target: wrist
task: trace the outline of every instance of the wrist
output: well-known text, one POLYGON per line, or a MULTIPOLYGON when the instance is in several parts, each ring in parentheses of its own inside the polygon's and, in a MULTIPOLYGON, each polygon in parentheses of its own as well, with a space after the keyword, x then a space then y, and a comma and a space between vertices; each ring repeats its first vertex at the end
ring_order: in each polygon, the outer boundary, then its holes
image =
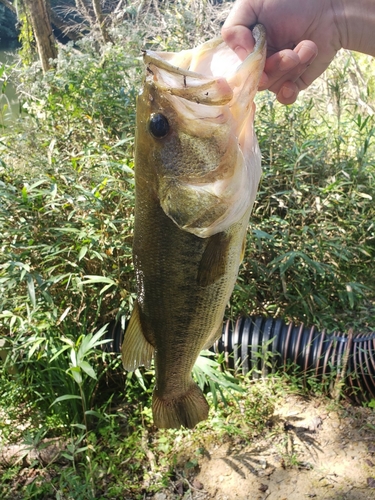
POLYGON ((341 46, 343 48, 364 53, 375 56, 375 0, 331 0, 334 13, 336 26, 339 33, 341 46))

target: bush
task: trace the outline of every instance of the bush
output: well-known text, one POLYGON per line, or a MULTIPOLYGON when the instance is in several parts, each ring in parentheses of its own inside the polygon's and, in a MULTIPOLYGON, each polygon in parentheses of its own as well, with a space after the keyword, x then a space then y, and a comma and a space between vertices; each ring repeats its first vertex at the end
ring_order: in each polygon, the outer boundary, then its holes
POLYGON ((371 329, 374 319, 374 269, 371 263, 374 259, 375 243, 373 188, 375 179, 374 144, 375 122, 373 114, 368 114, 368 107, 375 103, 375 94, 370 92, 370 85, 364 85, 355 73, 349 73, 348 66, 357 64, 353 55, 343 54, 327 72, 325 79, 303 94, 295 105, 286 107, 276 103, 271 95, 264 93, 258 95, 258 109, 256 117, 256 129, 263 157, 263 178, 250 222, 250 230, 245 260, 232 301, 236 312, 265 314, 315 324, 321 328, 346 330, 349 326, 371 329))

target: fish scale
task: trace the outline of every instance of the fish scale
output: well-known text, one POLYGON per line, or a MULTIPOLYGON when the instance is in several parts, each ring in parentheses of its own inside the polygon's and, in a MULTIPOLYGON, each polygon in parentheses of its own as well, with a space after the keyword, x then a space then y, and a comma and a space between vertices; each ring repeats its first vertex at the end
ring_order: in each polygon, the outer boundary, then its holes
POLYGON ((256 43, 253 51, 242 63, 219 37, 183 53, 145 52, 146 74, 142 90, 138 97, 135 157, 135 190, 136 194, 133 254, 138 296, 123 342, 122 359, 126 370, 133 370, 141 365, 149 366, 154 356, 156 379, 152 405, 154 424, 161 428, 193 427, 199 422, 207 418, 209 407, 202 392, 190 375, 201 349, 211 346, 220 335, 224 313, 235 283, 242 258, 248 222, 260 178, 260 153, 253 128, 254 108, 253 101, 264 66, 266 50, 264 27, 258 25, 252 30, 256 43), (218 68, 225 69, 225 76, 216 73, 218 68), (192 64, 199 72, 190 71, 192 64))

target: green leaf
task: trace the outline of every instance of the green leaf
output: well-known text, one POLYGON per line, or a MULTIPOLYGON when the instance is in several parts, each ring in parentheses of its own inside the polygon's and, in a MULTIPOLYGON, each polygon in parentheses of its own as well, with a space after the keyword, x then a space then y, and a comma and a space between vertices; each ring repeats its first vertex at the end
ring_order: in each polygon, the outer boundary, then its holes
POLYGON ((76 453, 81 453, 88 450, 90 448, 87 446, 83 446, 85 447, 78 448, 76 451, 76 453))
POLYGON ((346 284, 346 290, 349 302, 350 308, 353 309, 354 305, 354 296, 353 289, 351 285, 352 284, 346 284))
POLYGON ((88 250, 88 245, 87 247, 86 245, 81 248, 78 256, 78 260, 81 261, 85 256, 88 250))
POLYGON ((126 143, 132 142, 134 139, 134 137, 128 137, 119 141, 114 145, 113 144, 112 149, 114 149, 124 145, 126 143))
POLYGON ((99 294, 100 292, 100 296, 101 295, 107 291, 107 289, 109 289, 112 285, 113 287, 113 284, 109 284, 105 286, 100 290, 99 294))
POLYGON ((139 383, 143 390, 147 392, 147 388, 144 382, 144 379, 138 367, 134 372, 134 374, 136 377, 139 383))
POLYGON ((88 410, 84 412, 86 413, 85 414, 90 416, 94 416, 100 419, 101 419, 105 416, 104 415, 96 411, 92 410, 88 410))
POLYGON ((61 354, 69 349, 69 345, 65 346, 54 354, 55 355, 51 356, 53 357, 48 359, 48 363, 50 363, 51 365, 52 361, 53 361, 61 355, 59 354, 61 354))
POLYGON ((25 203, 28 201, 28 191, 27 186, 23 186, 21 193, 22 194, 22 198, 25 203))
POLYGON ((81 385, 83 381, 80 367, 76 366, 74 367, 72 367, 69 369, 74 379, 78 385, 81 385))
POLYGON ((81 282, 84 284, 104 283, 106 283, 117 287, 117 283, 112 279, 111 278, 97 275, 86 275, 83 277, 87 279, 81 282))
POLYGON ((373 199, 372 196, 366 193, 360 192, 355 193, 360 197, 366 199, 371 200, 373 199))
POLYGON ((28 273, 26 277, 27 283, 27 288, 29 297, 32 304, 35 309, 36 305, 35 289, 33 277, 29 274, 28 273))
MULTIPOLYGON (((78 423, 73 423, 72 422, 71 427, 75 427, 80 429, 86 431, 86 426, 84 424, 78 423)), ((84 435, 82 435, 78 442, 81 442, 84 437, 84 435)))
POLYGON ((81 400, 81 396, 68 394, 66 395, 61 396, 57 398, 56 398, 50 406, 51 407, 57 403, 63 401, 76 399, 81 400))
POLYGON ((31 349, 30 349, 28 353, 28 357, 29 359, 33 356, 34 352, 38 349, 39 346, 45 342, 45 339, 43 338, 40 338, 33 340, 31 349))
POLYGON ((89 363, 85 361, 81 361, 79 365, 79 366, 87 375, 96 380, 97 378, 97 376, 93 368, 89 363))
POLYGON ((75 367, 77 366, 77 355, 74 349, 75 348, 73 348, 70 353, 71 360, 72 362, 72 366, 75 367))
POLYGON ((102 340, 102 338, 105 334, 107 330, 108 325, 106 324, 97 332, 93 335, 92 333, 85 335, 78 351, 78 359, 82 359, 90 353, 94 348, 103 344, 111 341, 111 339, 102 340))
POLYGON ((256 238, 261 239, 272 239, 273 237, 273 236, 266 232, 261 230, 255 229, 252 232, 256 238))

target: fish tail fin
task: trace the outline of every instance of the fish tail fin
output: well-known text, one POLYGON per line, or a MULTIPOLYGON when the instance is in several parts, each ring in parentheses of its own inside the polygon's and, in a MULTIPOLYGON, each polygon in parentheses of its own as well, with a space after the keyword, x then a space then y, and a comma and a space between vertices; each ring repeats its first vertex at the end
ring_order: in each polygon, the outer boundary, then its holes
POLYGON ((122 360, 124 368, 128 371, 134 371, 139 366, 143 365, 148 368, 150 366, 154 351, 154 347, 148 342, 144 336, 140 322, 139 307, 138 303, 135 302, 132 314, 128 326, 126 330, 122 347, 122 360))
POLYGON ((182 426, 188 428, 194 428, 197 423, 203 420, 207 419, 209 408, 208 404, 200 388, 191 380, 191 384, 186 392, 180 396, 168 399, 162 397, 157 394, 157 389, 153 394, 152 409, 153 413, 154 423, 158 428, 179 428, 182 426))

